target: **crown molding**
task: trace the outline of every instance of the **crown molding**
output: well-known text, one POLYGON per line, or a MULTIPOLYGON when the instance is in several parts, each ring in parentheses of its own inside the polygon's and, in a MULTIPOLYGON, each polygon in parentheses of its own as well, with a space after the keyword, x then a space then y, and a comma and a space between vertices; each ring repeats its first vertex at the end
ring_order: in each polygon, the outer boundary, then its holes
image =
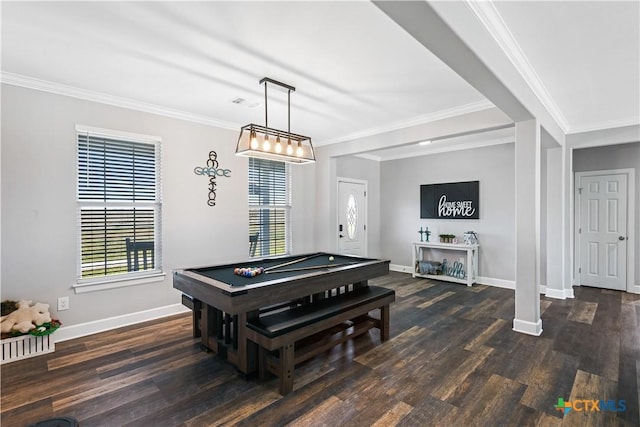
POLYGON ((76 98, 114 106, 173 118, 226 129, 237 130, 242 126, 234 123, 212 119, 208 117, 143 102, 135 100, 65 85, 12 73, 2 71, 0 75, 0 82, 7 84, 76 98))
POLYGON ((636 117, 632 117, 634 118, 612 120, 600 122, 596 123, 584 124, 580 126, 574 126, 568 129, 567 134, 574 134, 588 132, 605 130, 629 126, 636 126, 640 125, 640 120, 636 117))
POLYGON ((520 74, 536 96, 561 128, 566 135, 570 127, 565 117, 532 66, 511 32, 499 13, 491 0, 484 1, 466 0, 467 5, 486 29, 520 74))

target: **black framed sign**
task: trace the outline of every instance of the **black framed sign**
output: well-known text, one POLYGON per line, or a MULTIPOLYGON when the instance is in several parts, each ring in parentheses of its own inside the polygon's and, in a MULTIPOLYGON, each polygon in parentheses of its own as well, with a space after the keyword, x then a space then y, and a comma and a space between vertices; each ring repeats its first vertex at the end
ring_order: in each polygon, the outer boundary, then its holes
POLYGON ((420 185, 420 218, 425 219, 479 219, 479 181, 420 185))

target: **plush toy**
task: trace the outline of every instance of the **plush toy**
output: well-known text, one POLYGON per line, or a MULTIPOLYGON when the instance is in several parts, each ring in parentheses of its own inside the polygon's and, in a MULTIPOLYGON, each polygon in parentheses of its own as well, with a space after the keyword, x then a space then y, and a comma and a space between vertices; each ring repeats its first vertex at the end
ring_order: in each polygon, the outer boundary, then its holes
POLYGON ((26 333, 44 323, 52 321, 49 311, 49 304, 37 303, 31 306, 31 301, 23 300, 18 301, 18 309, 6 316, 0 317, 0 329, 2 333, 8 333, 12 331, 18 331, 22 333, 26 333))

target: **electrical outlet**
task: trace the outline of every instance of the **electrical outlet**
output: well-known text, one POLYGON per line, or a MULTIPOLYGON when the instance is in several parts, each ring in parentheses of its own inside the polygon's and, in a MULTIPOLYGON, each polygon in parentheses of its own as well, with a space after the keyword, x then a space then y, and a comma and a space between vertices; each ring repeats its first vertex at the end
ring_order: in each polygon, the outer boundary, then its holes
POLYGON ((69 301, 69 297, 59 297, 58 300, 58 311, 68 310, 70 308, 69 301))

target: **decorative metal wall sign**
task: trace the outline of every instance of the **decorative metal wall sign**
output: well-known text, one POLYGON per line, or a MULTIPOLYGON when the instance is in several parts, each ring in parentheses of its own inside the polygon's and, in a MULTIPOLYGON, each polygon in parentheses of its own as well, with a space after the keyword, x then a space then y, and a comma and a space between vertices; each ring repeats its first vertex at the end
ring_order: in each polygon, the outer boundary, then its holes
POLYGON ((209 206, 215 206, 216 204, 217 177, 224 177, 229 178, 231 175, 231 170, 220 168, 218 163, 216 151, 210 151, 209 156, 206 162, 206 167, 201 167, 197 166, 193 169, 195 174, 209 177, 208 195, 207 204, 209 206))
POLYGON ((420 185, 420 217, 432 219, 479 219, 479 181, 471 181, 467 182, 420 185))

